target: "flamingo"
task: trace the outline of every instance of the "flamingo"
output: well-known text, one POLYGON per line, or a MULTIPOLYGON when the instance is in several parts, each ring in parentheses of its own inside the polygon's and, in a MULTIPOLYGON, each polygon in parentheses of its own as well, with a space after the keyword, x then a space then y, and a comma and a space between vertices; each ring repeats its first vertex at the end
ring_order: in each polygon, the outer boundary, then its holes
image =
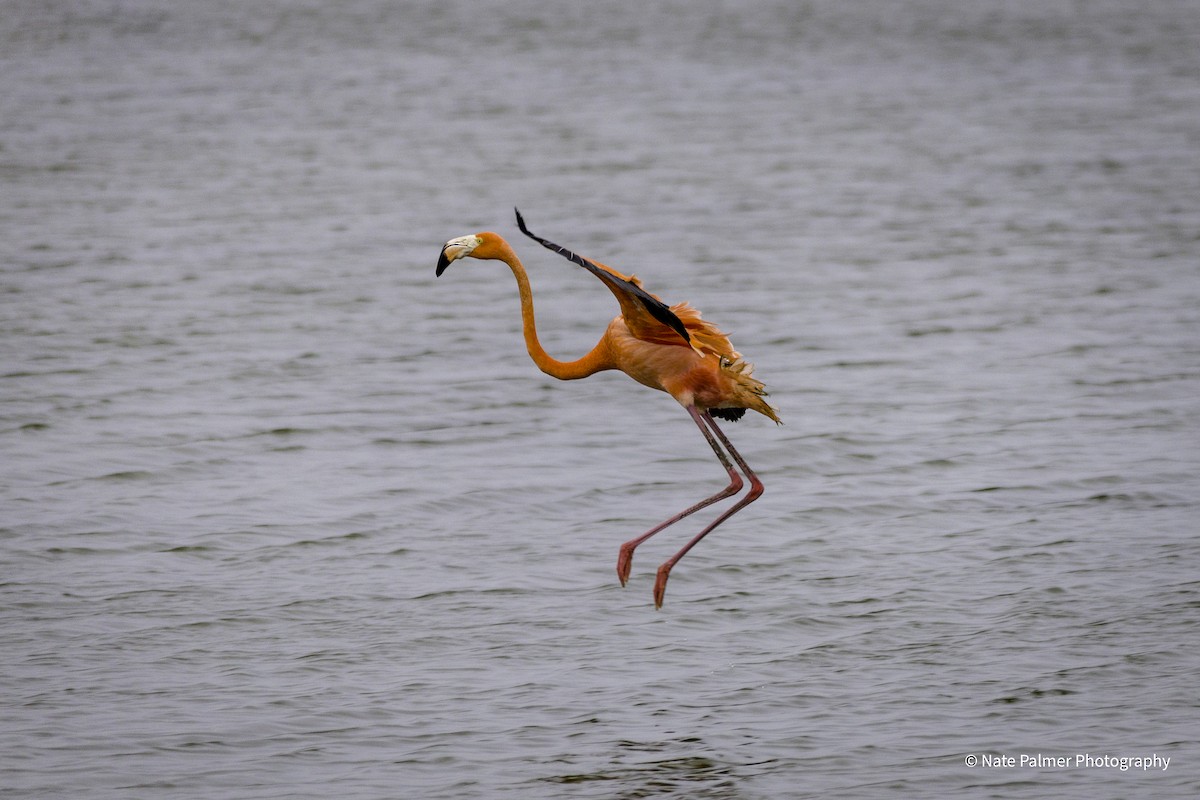
POLYGON ((764 486, 713 419, 737 421, 749 408, 781 424, 775 408, 767 403, 764 384, 752 376, 753 366, 744 361, 721 330, 701 318, 700 312, 686 302, 668 306, 644 289, 640 279, 580 256, 529 231, 520 212, 514 209, 518 226, 523 234, 592 273, 610 289, 620 305, 620 314, 611 321, 598 343, 582 358, 564 363, 549 356, 538 340, 530 285, 526 270, 508 242, 492 231, 451 238, 443 247, 434 273, 440 277, 450 264, 465 257, 505 262, 516 278, 520 298, 524 340, 530 357, 544 373, 561 380, 581 379, 605 370, 619 369, 642 385, 669 393, 691 416, 728 474, 729 485, 621 545, 616 569, 622 587, 628 582, 635 548, 660 531, 709 505, 737 494, 745 484, 730 460, 738 466, 751 486, 747 494, 703 529, 658 568, 653 593, 656 610, 662 607, 669 573, 679 560, 712 530, 762 494, 764 486))

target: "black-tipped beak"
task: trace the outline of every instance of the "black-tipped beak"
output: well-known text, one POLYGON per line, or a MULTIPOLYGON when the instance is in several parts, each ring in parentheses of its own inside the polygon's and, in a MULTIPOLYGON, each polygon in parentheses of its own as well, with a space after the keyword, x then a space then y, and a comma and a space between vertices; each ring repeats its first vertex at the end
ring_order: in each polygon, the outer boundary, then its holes
POLYGON ((447 255, 445 246, 441 253, 437 263, 435 276, 439 278, 451 262, 447 255))

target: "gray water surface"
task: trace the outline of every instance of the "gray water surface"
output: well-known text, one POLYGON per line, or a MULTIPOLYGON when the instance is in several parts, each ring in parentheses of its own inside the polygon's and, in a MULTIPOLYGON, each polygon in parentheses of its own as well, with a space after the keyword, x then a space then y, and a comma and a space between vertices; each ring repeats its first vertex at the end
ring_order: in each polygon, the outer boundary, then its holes
POLYGON ((767 2, 220 2, 16 0, 0 13, 0 790, 11 798, 390 798, 1193 797, 1200 793, 1200 541, 1200 7, 1190 2, 767 2), (488 228, 511 238, 530 270, 545 348, 566 360, 590 348, 617 307, 602 284, 515 231, 514 204, 538 233, 639 277, 668 302, 693 301, 756 365, 787 425, 751 418, 724 427, 768 489, 675 568, 661 612, 650 601, 655 567, 717 511, 704 512, 642 546, 625 590, 613 573, 618 544, 720 487, 725 475, 682 408, 615 372, 563 384, 539 373, 523 351, 515 286, 502 264, 466 261, 433 279, 440 244, 488 228), (1074 761, 1079 756, 1170 758, 1149 770, 1074 761), (1041 754, 1071 765, 986 765, 1041 754))

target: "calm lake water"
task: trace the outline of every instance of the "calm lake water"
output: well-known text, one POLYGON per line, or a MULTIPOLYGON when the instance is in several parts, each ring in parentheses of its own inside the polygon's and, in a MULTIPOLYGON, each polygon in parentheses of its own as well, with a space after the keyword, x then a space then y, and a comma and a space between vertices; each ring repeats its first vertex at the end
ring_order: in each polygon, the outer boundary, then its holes
POLYGON ((13 798, 730 798, 1196 797, 1200 778, 1200 6, 1189 1, 596 2, 13 0, 0 16, 0 794, 13 798), (585 353, 617 308, 603 285, 516 232, 514 204, 538 233, 640 277, 668 302, 693 301, 756 365, 787 425, 755 417, 724 428, 768 487, 765 495, 703 542, 675 569, 661 612, 650 601, 655 567, 716 512, 703 512, 641 547, 625 590, 613 572, 619 543, 722 486, 725 475, 685 412, 616 372, 565 384, 538 373, 523 350, 515 286, 502 264, 466 261, 433 278, 444 240, 489 228, 511 238, 530 270, 545 348, 562 359, 585 353))

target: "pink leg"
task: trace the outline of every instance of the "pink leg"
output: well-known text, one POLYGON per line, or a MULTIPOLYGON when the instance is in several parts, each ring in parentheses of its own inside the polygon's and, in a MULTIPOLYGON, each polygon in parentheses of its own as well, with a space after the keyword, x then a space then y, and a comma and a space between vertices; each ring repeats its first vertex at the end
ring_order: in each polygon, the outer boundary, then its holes
POLYGON ((666 520, 645 533, 621 545, 617 565, 617 573, 622 586, 626 585, 631 569, 632 558, 635 548, 648 539, 674 523, 713 503, 737 493, 743 486, 742 478, 735 470, 704 422, 704 416, 711 420, 706 412, 702 412, 694 407, 688 407, 689 413, 694 419, 712 448, 729 474, 730 484, 724 489, 666 520))
MULTIPOLYGON (((704 411, 699 414, 716 435, 750 482, 750 489, 746 496, 712 522, 667 561, 662 564, 658 570, 654 590, 654 597, 656 608, 661 608, 665 593, 665 588, 671 569, 685 554, 710 532, 735 513, 759 497, 763 491, 763 484, 749 467, 717 425, 708 412, 704 411)), ((728 467, 728 461, 722 456, 722 462, 728 467)))

